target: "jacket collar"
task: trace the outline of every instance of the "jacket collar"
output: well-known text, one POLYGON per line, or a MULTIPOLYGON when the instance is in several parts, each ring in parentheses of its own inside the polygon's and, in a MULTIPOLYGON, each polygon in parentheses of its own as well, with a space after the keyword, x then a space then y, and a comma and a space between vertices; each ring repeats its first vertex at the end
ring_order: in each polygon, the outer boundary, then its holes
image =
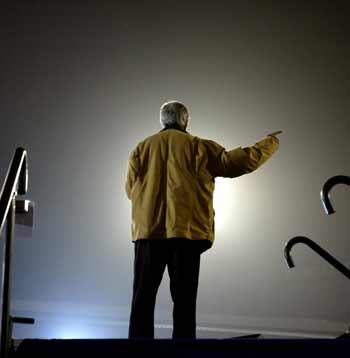
POLYGON ((173 129, 181 131, 185 133, 189 133, 188 132, 179 126, 177 125, 170 125, 172 126, 167 126, 163 128, 160 132, 162 132, 166 130, 173 129))

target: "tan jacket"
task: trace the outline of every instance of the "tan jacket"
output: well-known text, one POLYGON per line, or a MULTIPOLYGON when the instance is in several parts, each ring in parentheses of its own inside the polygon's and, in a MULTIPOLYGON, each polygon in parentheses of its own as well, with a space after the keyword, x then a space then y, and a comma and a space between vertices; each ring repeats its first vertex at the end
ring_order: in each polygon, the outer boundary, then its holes
POLYGON ((269 136, 250 147, 243 148, 239 147, 228 152, 222 146, 211 140, 202 139, 191 135, 187 132, 172 128, 163 130, 158 133, 147 138, 138 144, 129 157, 126 187, 126 192, 132 204, 132 240, 183 237, 194 240, 214 240, 214 220, 213 195, 215 184, 215 177, 228 177, 233 178, 252 172, 262 165, 278 148, 279 143, 276 137, 269 136))

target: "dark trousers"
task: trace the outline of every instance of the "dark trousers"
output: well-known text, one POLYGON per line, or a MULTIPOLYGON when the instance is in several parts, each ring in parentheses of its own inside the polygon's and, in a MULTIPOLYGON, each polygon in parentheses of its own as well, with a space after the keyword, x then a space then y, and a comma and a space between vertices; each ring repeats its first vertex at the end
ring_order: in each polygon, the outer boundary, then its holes
POLYGON ((158 291, 166 266, 168 270, 170 281, 170 291, 173 302, 173 338, 196 338, 196 305, 200 263, 200 255, 203 250, 197 243, 188 239, 176 238, 172 239, 142 239, 135 242, 134 280, 133 285, 133 293, 129 329, 129 338, 154 338, 154 314, 157 291, 158 291))

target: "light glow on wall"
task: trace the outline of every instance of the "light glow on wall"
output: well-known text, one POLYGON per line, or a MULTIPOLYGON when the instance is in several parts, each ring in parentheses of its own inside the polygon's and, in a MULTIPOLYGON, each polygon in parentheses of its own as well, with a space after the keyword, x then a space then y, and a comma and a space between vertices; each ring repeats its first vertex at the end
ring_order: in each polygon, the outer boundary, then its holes
MULTIPOLYGON (((220 178, 215 178, 215 187, 214 196, 213 203, 214 201, 215 219, 215 232, 216 236, 228 231, 230 227, 230 222, 232 222, 233 214, 235 205, 234 186, 232 180, 228 179, 220 178)), ((234 219, 237 220, 237 218, 234 219)))

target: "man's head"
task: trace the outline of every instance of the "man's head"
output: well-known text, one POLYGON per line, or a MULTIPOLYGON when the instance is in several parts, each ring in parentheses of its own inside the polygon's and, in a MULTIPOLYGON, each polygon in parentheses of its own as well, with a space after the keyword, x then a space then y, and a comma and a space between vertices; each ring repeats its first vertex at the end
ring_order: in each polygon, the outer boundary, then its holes
POLYGON ((178 101, 171 101, 165 103, 161 106, 160 113, 160 123, 163 128, 168 127, 177 126, 185 130, 187 126, 189 118, 189 113, 185 105, 178 101))

